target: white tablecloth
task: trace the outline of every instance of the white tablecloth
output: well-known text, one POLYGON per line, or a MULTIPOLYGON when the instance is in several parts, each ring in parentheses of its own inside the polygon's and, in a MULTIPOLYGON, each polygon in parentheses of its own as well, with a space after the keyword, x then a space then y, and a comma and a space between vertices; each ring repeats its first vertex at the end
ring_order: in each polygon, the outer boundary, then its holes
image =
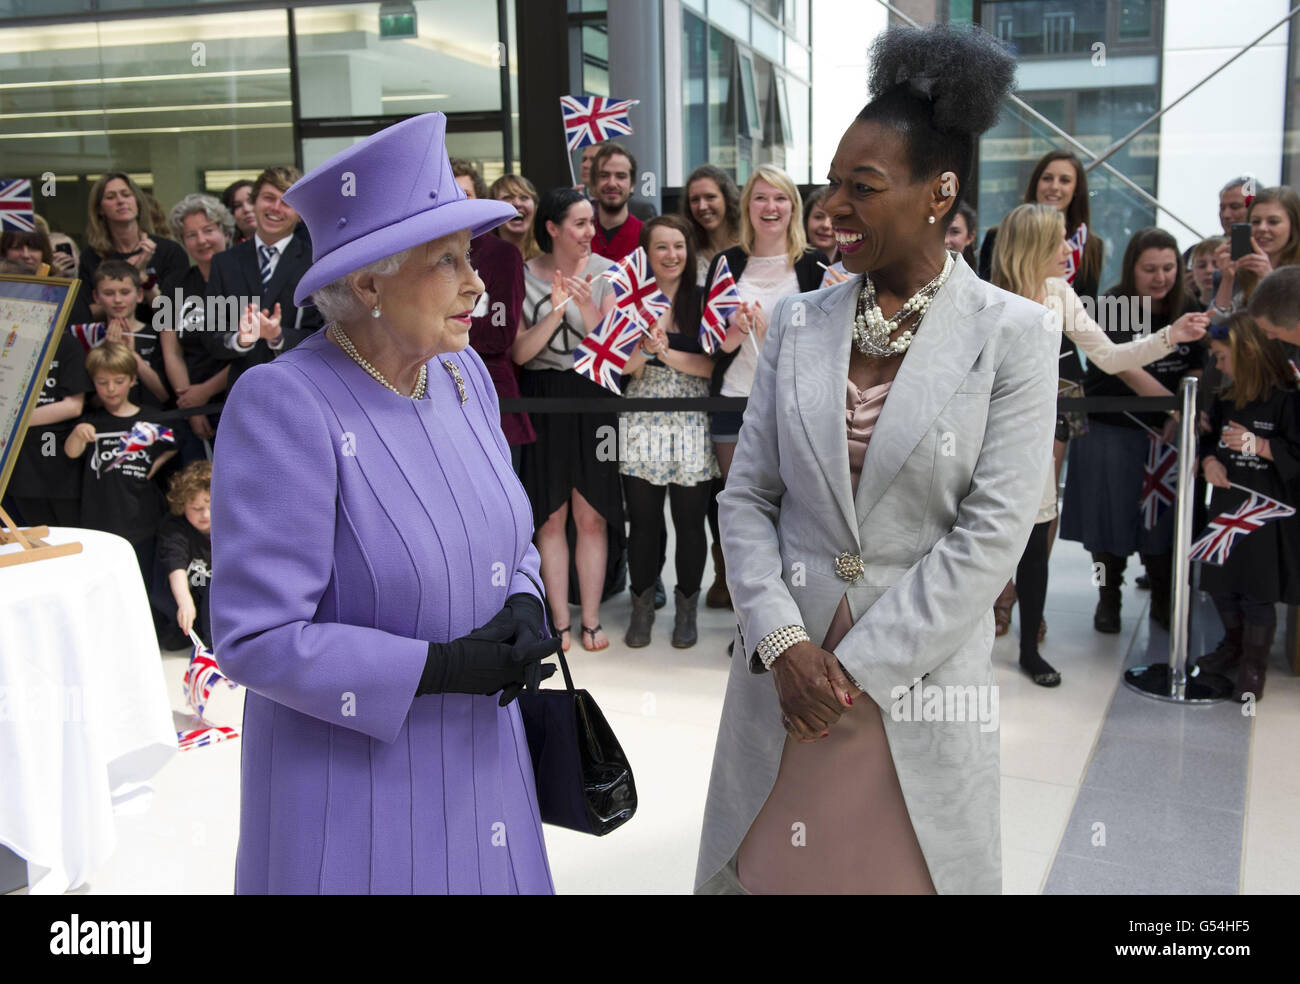
MULTIPOLYGON (((28 862, 29 892, 54 895, 83 884, 112 853, 117 843, 113 803, 140 794, 142 786, 177 750, 177 740, 149 606, 134 551, 126 540, 109 534, 79 529, 53 528, 47 543, 82 542, 83 552, 0 569, 0 841, 28 862)), ((0 554, 20 548, 0 545, 0 554)))

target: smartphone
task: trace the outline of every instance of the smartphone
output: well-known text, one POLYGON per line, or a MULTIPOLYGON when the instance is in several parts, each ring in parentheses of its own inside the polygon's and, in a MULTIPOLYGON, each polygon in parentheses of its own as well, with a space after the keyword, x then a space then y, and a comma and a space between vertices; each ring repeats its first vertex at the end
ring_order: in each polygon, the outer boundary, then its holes
POLYGON ((54 247, 55 251, 64 253, 71 257, 73 254, 72 245, 69 243, 60 243, 54 247))
POLYGON ((1252 228, 1250 223, 1233 223, 1231 227, 1231 236, 1230 259, 1234 261, 1254 252, 1251 233, 1252 228))

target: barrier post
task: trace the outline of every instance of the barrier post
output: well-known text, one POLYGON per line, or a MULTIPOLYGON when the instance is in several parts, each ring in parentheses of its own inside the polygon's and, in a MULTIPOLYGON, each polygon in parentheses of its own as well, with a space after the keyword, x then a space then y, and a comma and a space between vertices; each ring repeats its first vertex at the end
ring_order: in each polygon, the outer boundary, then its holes
POLYGON ((1188 677, 1189 615, 1191 598, 1189 553, 1191 545, 1197 453, 1198 422, 1197 403, 1198 378, 1188 375, 1181 381, 1181 416, 1178 436, 1177 483, 1173 553, 1173 591, 1171 600, 1169 654, 1167 663, 1133 667, 1124 672, 1124 682, 1131 689, 1150 697, 1173 702, 1204 704, 1225 700, 1231 691, 1230 681, 1221 676, 1198 673, 1196 677, 1188 677))

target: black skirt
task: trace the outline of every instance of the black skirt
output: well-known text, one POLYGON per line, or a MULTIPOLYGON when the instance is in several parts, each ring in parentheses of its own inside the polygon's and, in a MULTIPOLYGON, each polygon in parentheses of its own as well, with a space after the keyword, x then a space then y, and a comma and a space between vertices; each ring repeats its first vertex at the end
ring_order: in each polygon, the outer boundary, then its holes
MULTIPOLYGON (((535 526, 540 528, 551 514, 569 501, 575 489, 611 525, 621 529, 624 521, 618 466, 618 419, 615 413, 582 414, 560 413, 537 413, 530 415, 537 437, 536 441, 523 447, 521 462, 521 481, 532 504, 535 526)), ((610 391, 571 370, 523 370, 520 380, 521 395, 526 398, 598 399, 612 397, 610 391)))

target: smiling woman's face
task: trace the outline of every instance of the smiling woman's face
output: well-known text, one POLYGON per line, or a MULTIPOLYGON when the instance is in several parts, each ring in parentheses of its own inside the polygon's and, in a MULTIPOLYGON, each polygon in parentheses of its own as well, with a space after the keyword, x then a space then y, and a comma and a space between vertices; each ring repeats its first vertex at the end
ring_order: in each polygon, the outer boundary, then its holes
POLYGON ((468 345, 472 311, 485 287, 469 263, 470 234, 467 229, 418 246, 393 275, 375 278, 382 315, 379 325, 387 328, 396 347, 410 357, 461 351, 468 345))
MULTIPOLYGON (((822 203, 830 217, 845 269, 854 274, 889 267, 936 244, 933 233, 935 227, 925 220, 932 212, 930 182, 913 180, 906 160, 902 138, 893 130, 873 121, 856 121, 843 135, 828 173, 829 193, 822 203)), ((945 224, 945 216, 938 215, 935 222, 945 224)))

